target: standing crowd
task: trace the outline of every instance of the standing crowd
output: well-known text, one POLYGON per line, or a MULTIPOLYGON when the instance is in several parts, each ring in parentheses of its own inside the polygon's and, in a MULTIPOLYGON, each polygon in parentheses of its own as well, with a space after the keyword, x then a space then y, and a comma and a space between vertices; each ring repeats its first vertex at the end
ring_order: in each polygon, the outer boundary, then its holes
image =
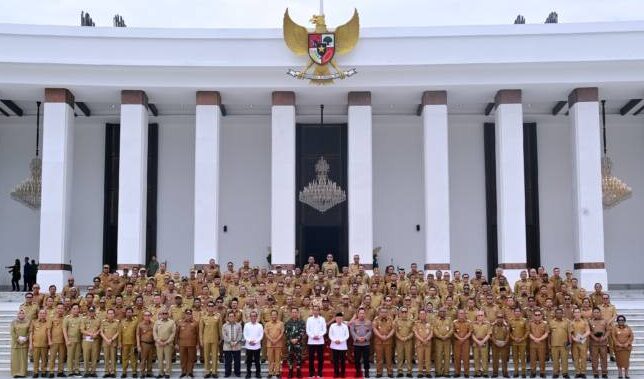
POLYGON ((552 361, 553 377, 569 378, 568 357, 573 357, 575 377, 586 377, 589 355, 593 377, 608 377, 608 357, 615 358, 620 378, 627 377, 634 335, 623 316, 618 316, 608 294, 598 282, 591 291, 581 288, 572 273, 554 268, 550 276, 543 267, 522 271, 518 281, 509 284, 500 267, 489 281, 478 269, 473 276, 459 272, 437 271, 425 275, 414 263, 409 271, 388 266, 382 273, 376 267, 369 276, 355 255, 350 266, 340 268, 331 255, 320 265, 311 257, 303 268, 253 268, 246 259, 238 269, 230 261, 224 268, 212 261, 191 271, 187 277, 169 271, 164 263, 155 265, 151 276, 145 268, 134 267, 119 274, 106 265, 83 295, 72 277, 60 292, 54 285, 41 293, 38 283, 28 292, 11 327, 11 372, 14 377, 26 377, 30 353, 33 361, 33 377, 95 376, 100 353, 105 364, 104 377, 116 377, 119 360, 121 377, 153 377, 153 361, 157 363, 156 378, 169 378, 178 355, 181 377, 193 377, 195 362, 203 363, 205 378, 217 378, 220 361, 224 363, 225 377, 241 377, 241 351, 245 352, 246 378, 261 377, 260 362, 268 362, 268 377, 301 377, 308 361, 308 377, 324 377, 325 351, 332 356, 334 377, 345 377, 347 361, 355 367, 355 377, 372 377, 375 362, 375 377, 412 377, 412 367, 417 367, 417 377, 470 377, 528 377, 545 376, 546 361, 552 361))

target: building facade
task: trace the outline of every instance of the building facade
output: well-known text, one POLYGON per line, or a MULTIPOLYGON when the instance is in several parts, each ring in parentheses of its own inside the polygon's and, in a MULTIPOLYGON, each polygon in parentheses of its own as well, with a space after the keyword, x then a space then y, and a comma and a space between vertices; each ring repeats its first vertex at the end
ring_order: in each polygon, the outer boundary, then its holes
POLYGON ((285 47, 281 30, 184 30, 0 25, 0 98, 4 99, 0 124, 0 212, 0 254, 8 264, 16 258, 33 257, 40 262, 39 282, 61 284, 72 272, 80 284, 89 283, 104 262, 121 269, 144 264, 152 254, 169 263, 170 270, 184 272, 215 257, 218 262, 250 260, 253 265, 272 265, 294 266, 311 254, 322 257, 329 251, 342 263, 357 253, 365 267, 393 265, 408 267, 413 261, 428 269, 471 271, 502 266, 513 279, 521 269, 536 265, 573 270, 586 288, 597 282, 619 285, 644 284, 636 262, 643 252, 644 176, 644 127, 640 113, 644 96, 644 51, 635 47, 644 42, 644 22, 615 23, 363 29, 356 50, 337 60, 342 67, 356 67, 358 74, 325 87, 287 76, 286 71, 304 64, 285 47), (314 162, 322 155, 330 162, 330 177, 346 191, 347 200, 322 215, 298 201, 298 193, 314 176, 314 162), (602 209, 600 100, 606 100, 608 152, 614 163, 613 173, 633 187, 633 197, 611 209, 602 209), (29 163, 34 154, 37 101, 42 101, 42 206, 37 212, 9 198, 9 192, 29 176, 29 163), (374 263, 373 249, 381 251, 374 263))

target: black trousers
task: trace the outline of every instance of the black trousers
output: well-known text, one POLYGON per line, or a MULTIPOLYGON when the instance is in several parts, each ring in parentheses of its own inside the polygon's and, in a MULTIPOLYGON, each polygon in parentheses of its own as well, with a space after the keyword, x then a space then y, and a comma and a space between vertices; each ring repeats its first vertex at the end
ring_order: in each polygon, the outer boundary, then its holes
POLYGON ((15 291, 19 291, 20 289, 20 285, 19 280, 21 279, 17 278, 12 278, 12 290, 15 291))
POLYGON ((308 344, 309 358, 309 376, 315 376, 314 365, 314 358, 317 353, 318 364, 317 367, 317 376, 322 377, 323 363, 323 357, 324 345, 322 344, 318 345, 314 345, 308 344))
POLYGON ((369 372, 370 367, 369 364, 370 364, 369 359, 370 349, 369 345, 363 346, 358 346, 354 344, 353 349, 354 347, 354 358, 356 373, 361 373, 361 362, 365 373, 369 372))
POLYGON ((261 349, 252 350, 247 348, 246 353, 246 362, 247 374, 250 375, 253 363, 254 361, 256 373, 259 376, 261 372, 260 361, 260 357, 261 349))
POLYGON ((234 374, 237 376, 241 376, 240 367, 241 354, 239 350, 236 351, 224 351, 224 361, 225 375, 231 375, 232 368, 234 360, 234 374))
POLYGON ((334 367, 334 375, 344 377, 346 372, 346 350, 340 350, 332 349, 332 355, 334 367))

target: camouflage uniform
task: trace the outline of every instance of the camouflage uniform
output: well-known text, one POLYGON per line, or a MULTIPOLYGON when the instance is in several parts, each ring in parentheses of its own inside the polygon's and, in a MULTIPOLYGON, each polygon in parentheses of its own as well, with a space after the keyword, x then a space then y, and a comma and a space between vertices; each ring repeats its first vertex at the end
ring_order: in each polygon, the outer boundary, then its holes
POLYGON ((303 339, 306 332, 306 327, 304 321, 299 319, 297 320, 289 319, 285 324, 285 336, 287 343, 288 361, 289 367, 292 371, 295 361, 299 370, 302 364, 303 346, 304 342, 303 339), (298 342, 294 344, 290 340, 297 338, 298 342))

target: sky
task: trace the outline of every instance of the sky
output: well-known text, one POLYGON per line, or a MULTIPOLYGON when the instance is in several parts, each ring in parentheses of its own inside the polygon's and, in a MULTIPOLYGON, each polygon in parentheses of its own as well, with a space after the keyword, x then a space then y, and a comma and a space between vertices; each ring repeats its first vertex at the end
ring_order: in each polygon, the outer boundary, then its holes
MULTIPOLYGON (((45 25, 80 25, 80 11, 88 11, 97 26, 112 26, 112 19, 115 14, 121 14, 128 27, 199 28, 280 28, 284 11, 288 7, 296 23, 305 24, 312 14, 317 13, 320 0, 0 0, 0 23, 38 24, 45 25)), ((348 20, 354 7, 360 11, 361 27, 403 26, 476 25, 503 24, 512 23, 518 14, 524 15, 527 23, 543 23, 549 13, 554 10, 559 14, 559 23, 620 21, 644 19, 644 0, 326 0, 324 4, 327 25, 333 27, 348 20)))

